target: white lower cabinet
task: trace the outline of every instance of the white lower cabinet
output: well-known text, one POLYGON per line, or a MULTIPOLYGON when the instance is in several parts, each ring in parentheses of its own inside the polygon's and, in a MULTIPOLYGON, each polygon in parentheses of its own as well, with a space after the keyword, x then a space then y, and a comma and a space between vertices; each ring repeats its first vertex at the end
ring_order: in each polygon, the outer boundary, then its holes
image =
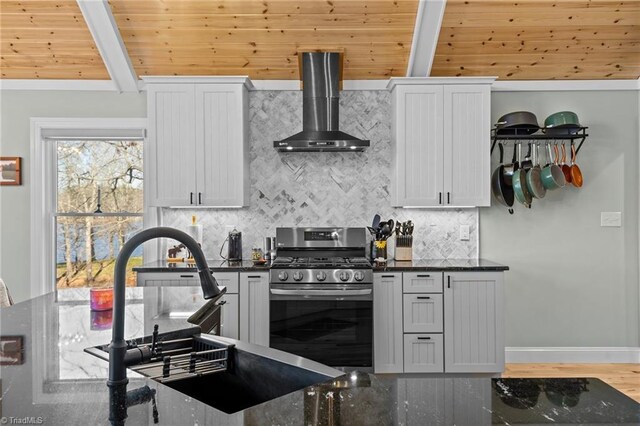
POLYGON ((444 367, 443 338, 442 334, 404 334, 404 372, 412 373, 433 372, 444 372, 444 367))
POLYGON ((221 336, 227 337, 235 339, 239 339, 239 294, 225 294, 221 300, 225 302, 222 308, 221 328, 220 333, 221 336))
POLYGON ((269 347, 269 284, 268 273, 240 273, 240 340, 269 347))
POLYGON ((445 371, 457 373, 462 372, 495 373, 504 371, 504 329, 503 306, 503 272, 453 272, 445 274, 444 303, 445 371))
POLYGON ((483 272, 374 273, 374 372, 379 373, 433 373, 437 372, 454 373, 496 373, 504 371, 503 272, 483 272))
POLYGON ((402 273, 383 273, 374 275, 374 372, 379 373, 403 373, 403 345, 402 314, 402 273))

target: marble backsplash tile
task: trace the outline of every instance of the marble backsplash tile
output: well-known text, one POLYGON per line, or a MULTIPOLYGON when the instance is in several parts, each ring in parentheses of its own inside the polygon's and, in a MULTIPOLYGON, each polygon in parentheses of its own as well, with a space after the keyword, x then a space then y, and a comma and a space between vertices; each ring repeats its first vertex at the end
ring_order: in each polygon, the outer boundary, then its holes
POLYGON ((231 226, 236 226, 242 232, 244 257, 248 259, 251 247, 263 247, 264 236, 275 236, 275 227, 282 226, 368 226, 376 212, 384 218, 404 221, 410 219, 415 223, 413 257, 418 258, 477 258, 478 246, 478 209, 449 209, 445 210, 403 209, 391 207, 389 194, 391 159, 391 113, 390 94, 385 91, 346 91, 341 93, 340 106, 340 130, 371 141, 371 147, 361 153, 278 153, 273 147, 273 141, 287 137, 301 130, 302 93, 293 91, 255 91, 250 93, 250 169, 251 183, 250 206, 240 209, 163 209, 161 217, 163 225, 183 229, 190 224, 192 214, 196 215, 204 230, 203 248, 208 258, 218 259, 221 246, 231 226), (470 225, 470 241, 459 241, 460 224, 470 225))

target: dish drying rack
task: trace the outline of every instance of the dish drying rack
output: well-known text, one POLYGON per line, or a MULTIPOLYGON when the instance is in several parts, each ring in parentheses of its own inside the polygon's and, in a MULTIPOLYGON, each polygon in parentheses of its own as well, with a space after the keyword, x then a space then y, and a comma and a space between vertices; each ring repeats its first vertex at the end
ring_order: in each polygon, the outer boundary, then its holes
MULTIPOLYGON (((196 327, 162 334, 158 334, 158 325, 154 325, 153 335, 129 341, 127 353, 133 355, 130 360, 125 359, 128 368, 151 379, 164 383, 229 371, 231 365, 230 352, 236 345, 209 340, 199 333, 200 328, 196 327)), ((104 359, 108 360, 108 344, 85 349, 85 351, 104 359)))
POLYGON ((166 383, 177 380, 208 375, 227 371, 229 366, 229 347, 217 347, 211 342, 194 337, 161 342, 165 344, 183 344, 184 347, 161 352, 156 358, 162 360, 132 367, 131 369, 161 383, 166 383))

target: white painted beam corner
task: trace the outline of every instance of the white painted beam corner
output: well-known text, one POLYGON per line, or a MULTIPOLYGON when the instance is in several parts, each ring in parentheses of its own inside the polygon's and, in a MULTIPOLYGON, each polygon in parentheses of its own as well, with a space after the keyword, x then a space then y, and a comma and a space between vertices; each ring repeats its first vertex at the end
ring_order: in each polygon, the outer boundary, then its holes
POLYGON ((446 0, 420 0, 418 7, 407 71, 407 77, 426 77, 430 75, 436 50, 446 5, 446 0))
POLYGON ((108 72, 118 91, 123 92, 138 92, 138 80, 125 46, 107 0, 76 0, 94 40, 108 72))

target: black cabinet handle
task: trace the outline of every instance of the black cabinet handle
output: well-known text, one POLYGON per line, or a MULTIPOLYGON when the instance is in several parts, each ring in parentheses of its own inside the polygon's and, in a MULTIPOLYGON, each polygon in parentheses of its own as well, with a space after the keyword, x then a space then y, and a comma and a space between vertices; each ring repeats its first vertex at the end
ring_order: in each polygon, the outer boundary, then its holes
POLYGON ((192 192, 190 192, 190 204, 193 204, 193 197, 194 193, 192 192))
POLYGON ((254 276, 250 275, 247 277, 250 279, 259 279, 262 277, 258 276, 254 276))
POLYGON ((447 192, 447 204, 450 204, 450 192, 447 192))
POLYGON ((423 273, 422 275, 420 274, 416 276, 419 278, 428 278, 431 276, 428 274, 424 275, 423 273))
POLYGON ((442 192, 439 192, 439 204, 442 204, 442 192))
POLYGON ((431 340, 431 337, 417 337, 418 340, 431 340))
POLYGON ((447 287, 450 288, 451 288, 451 277, 449 274, 447 277, 447 283, 448 281, 447 287))
POLYGON ((395 278, 395 275, 383 275, 380 277, 385 278, 395 278))
POLYGON ((180 275, 180 278, 194 278, 194 275, 180 275))
POLYGON ((417 299, 422 300, 427 300, 431 299, 431 297, 425 296, 418 296, 417 299))
POLYGON ((200 191, 198 194, 198 204, 200 204, 201 206, 202 202, 202 195, 200 191))

